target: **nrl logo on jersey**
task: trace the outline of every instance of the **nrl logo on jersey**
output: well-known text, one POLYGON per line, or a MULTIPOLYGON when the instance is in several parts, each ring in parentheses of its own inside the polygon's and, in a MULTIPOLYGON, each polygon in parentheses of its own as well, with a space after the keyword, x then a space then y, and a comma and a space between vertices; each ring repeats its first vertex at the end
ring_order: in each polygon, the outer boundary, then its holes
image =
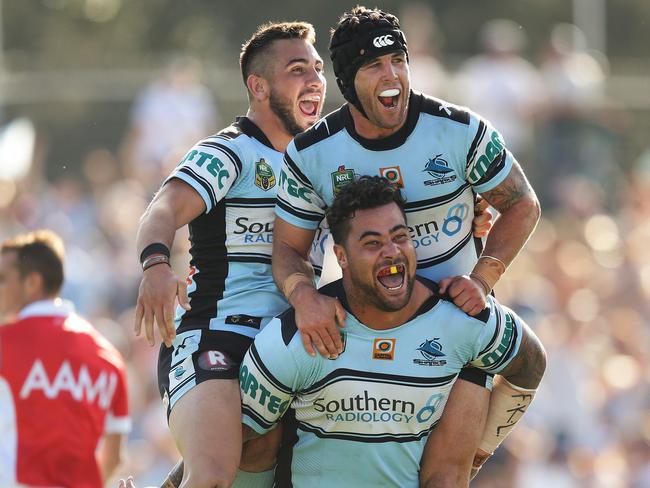
POLYGON ((435 179, 429 180, 425 180, 424 183, 427 186, 433 186, 448 183, 454 181, 456 178, 453 169, 449 168, 449 165, 447 161, 441 157, 442 153, 428 159, 428 160, 423 171, 427 173, 435 179))
POLYGON ((275 186, 276 180, 272 167, 262 159, 255 163, 255 185, 262 189, 262 190, 267 191, 275 186))
POLYGON ((345 186, 355 180, 355 174, 354 169, 346 169, 345 165, 341 165, 337 170, 331 173, 332 185, 333 192, 335 195, 345 186))
POLYGON ((432 366, 438 366, 445 365, 447 361, 440 358, 446 355, 442 351, 442 347, 438 337, 430 340, 426 340, 415 350, 419 351, 424 359, 414 358, 412 362, 419 365, 432 366))

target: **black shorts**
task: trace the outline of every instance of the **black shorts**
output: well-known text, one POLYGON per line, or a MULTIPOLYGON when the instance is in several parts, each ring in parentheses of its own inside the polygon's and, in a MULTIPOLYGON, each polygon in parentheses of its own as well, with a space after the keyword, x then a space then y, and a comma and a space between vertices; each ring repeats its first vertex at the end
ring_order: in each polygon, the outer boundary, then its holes
POLYGON ((204 381, 214 379, 236 379, 239 375, 239 368, 246 352, 254 340, 246 336, 225 331, 217 331, 205 329, 186 329, 178 332, 171 348, 161 344, 158 361, 158 377, 159 391, 167 412, 168 419, 172 408, 181 397, 195 386, 204 381))

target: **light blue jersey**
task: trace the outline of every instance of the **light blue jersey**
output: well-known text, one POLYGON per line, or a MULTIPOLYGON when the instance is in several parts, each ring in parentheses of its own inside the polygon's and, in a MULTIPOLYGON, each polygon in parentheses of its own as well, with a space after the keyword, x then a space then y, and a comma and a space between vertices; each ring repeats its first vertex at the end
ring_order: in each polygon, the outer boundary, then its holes
POLYGON ((192 148, 168 179, 178 178, 193 187, 204 200, 206 211, 189 224, 191 247, 191 257, 188 290, 192 309, 187 312, 177 307, 176 328, 224 330, 252 337, 273 317, 289 306, 274 283, 271 270, 272 236, 279 170, 282 162, 282 153, 276 151, 262 131, 248 118, 240 116, 234 124, 215 135, 202 140, 192 148))
MULTIPOLYGON (((374 330, 360 323, 348 309, 345 329, 345 351, 334 361, 319 356, 311 357, 306 353, 296 328, 293 308, 284 313, 256 337, 240 368, 240 383, 243 407, 243 422, 261 434, 273 428, 287 409, 289 418, 295 413, 295 423, 284 423, 284 439, 292 439, 287 452, 281 453, 276 471, 277 486, 302 488, 375 486, 380 487, 417 487, 420 461, 428 434, 438 423, 452 387, 464 365, 469 363, 488 372, 497 373, 508 365, 517 352, 522 334, 522 321, 515 313, 488 296, 488 306, 477 318, 467 315, 450 302, 438 299, 435 292, 408 323, 388 330, 374 330)), ((340 279, 320 291, 338 297, 344 307, 348 308, 340 279)), ((434 290, 438 288, 432 282, 423 282, 434 290)))
POLYGON ((472 224, 475 193, 490 191, 506 178, 512 167, 514 158, 506 148, 501 135, 485 120, 465 109, 413 92, 410 97, 407 121, 398 132, 384 139, 367 140, 357 134, 347 105, 323 118, 310 129, 296 137, 288 147, 279 180, 277 215, 295 226, 318 230, 311 255, 316 268, 322 264, 325 238, 329 233, 324 218, 325 209, 330 205, 337 190, 357 177, 364 175, 382 175, 399 185, 406 199, 407 223, 418 254, 418 274, 435 281, 459 274, 470 274, 480 253, 480 242, 472 238, 472 224))

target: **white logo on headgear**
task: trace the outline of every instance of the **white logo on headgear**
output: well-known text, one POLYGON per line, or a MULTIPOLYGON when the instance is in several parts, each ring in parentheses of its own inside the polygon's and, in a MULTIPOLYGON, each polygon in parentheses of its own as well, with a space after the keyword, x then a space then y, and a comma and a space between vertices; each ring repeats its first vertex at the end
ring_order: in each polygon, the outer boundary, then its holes
POLYGON ((373 39, 373 45, 378 48, 383 47, 389 46, 394 44, 394 39, 393 41, 392 35, 382 35, 384 36, 379 36, 373 39))

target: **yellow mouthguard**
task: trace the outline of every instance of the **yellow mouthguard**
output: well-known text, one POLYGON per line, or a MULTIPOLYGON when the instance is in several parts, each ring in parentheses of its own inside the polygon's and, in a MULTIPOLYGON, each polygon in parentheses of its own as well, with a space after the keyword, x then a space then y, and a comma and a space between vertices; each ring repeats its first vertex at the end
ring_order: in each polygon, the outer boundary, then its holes
POLYGON ((398 269, 397 266, 391 266, 390 269, 390 273, 392 274, 396 274, 398 273, 398 269))

